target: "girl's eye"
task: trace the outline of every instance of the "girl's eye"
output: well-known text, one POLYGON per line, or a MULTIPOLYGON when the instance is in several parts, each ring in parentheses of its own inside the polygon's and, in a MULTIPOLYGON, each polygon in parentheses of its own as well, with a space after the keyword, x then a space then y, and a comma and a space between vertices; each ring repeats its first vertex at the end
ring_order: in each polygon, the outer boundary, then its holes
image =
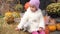
POLYGON ((35 6, 32 6, 32 8, 35 8, 35 6))
POLYGON ((35 6, 30 6, 31 8, 35 8, 35 6))

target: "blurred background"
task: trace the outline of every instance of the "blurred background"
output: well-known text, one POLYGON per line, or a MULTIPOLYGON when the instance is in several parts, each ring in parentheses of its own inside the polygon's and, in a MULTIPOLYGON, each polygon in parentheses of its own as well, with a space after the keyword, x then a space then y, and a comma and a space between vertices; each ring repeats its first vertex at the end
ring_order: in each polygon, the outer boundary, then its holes
MULTIPOLYGON (((19 32, 15 31, 15 29, 16 27, 20 21, 20 20, 23 15, 25 11, 26 13, 26 9, 27 10, 29 6, 29 1, 31 0, 0 0, 0 34, 30 34, 28 32, 18 31, 19 32)), ((46 25, 46 29, 45 30, 46 34, 60 34, 60 0, 40 0, 40 4, 39 8, 41 9, 44 16, 45 23, 46 25)))

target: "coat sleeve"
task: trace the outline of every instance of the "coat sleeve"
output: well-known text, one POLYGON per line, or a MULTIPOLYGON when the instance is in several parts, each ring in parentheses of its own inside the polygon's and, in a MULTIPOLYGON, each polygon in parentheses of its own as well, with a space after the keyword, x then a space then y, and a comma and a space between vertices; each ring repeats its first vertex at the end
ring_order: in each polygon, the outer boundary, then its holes
POLYGON ((40 20, 39 27, 42 27, 44 30, 45 28, 44 18, 42 12, 40 12, 40 20))
POLYGON ((25 12, 25 13, 21 19, 21 20, 18 26, 16 26, 20 29, 22 29, 23 25, 27 22, 28 18, 28 12, 25 12))

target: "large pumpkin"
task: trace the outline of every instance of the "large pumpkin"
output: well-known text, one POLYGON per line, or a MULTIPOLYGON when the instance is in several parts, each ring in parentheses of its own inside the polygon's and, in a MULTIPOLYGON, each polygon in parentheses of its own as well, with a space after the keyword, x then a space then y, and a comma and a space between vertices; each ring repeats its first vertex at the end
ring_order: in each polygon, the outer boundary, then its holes
POLYGON ((25 9, 26 11, 29 6, 30 6, 29 2, 27 2, 24 7, 25 9))
POLYGON ((55 26, 57 26, 57 30, 60 30, 60 23, 59 23, 55 26))
POLYGON ((56 30, 56 25, 52 24, 54 25, 48 25, 48 27, 51 32, 56 30))

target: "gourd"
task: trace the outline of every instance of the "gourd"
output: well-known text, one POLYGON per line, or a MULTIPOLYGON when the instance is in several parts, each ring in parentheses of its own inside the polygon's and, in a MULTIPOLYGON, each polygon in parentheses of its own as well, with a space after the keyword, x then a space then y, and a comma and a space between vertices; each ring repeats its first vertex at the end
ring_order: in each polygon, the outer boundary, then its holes
POLYGON ((26 11, 30 5, 29 2, 27 2, 24 7, 25 9, 26 11))
POLYGON ((52 31, 56 31, 56 25, 50 25, 52 24, 48 25, 49 30, 52 32, 52 31))

